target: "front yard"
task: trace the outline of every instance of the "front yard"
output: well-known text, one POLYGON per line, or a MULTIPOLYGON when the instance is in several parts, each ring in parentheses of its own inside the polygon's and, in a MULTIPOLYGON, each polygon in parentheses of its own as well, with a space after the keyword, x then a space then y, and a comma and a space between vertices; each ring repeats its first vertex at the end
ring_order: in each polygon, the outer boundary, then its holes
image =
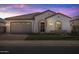
POLYGON ((64 34, 66 35, 62 34, 4 34, 0 35, 0 40, 79 40, 79 36, 72 35, 68 35, 64 34))
POLYGON ((69 35, 57 34, 32 34, 28 36, 25 40, 79 40, 79 36, 73 36, 69 35))

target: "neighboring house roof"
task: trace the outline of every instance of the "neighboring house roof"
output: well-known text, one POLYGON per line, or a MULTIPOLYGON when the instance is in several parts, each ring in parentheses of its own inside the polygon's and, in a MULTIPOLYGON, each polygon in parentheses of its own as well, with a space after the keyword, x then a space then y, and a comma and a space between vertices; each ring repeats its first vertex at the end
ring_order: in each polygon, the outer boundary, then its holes
POLYGON ((0 23, 5 23, 5 20, 1 18, 0 19, 0 23))
POLYGON ((71 19, 71 23, 73 21, 75 21, 79 20, 79 16, 75 16, 75 18, 74 16, 72 21, 71 19))
POLYGON ((79 15, 74 17, 72 18, 74 19, 79 19, 79 15))
POLYGON ((79 21, 79 19, 73 19, 75 20, 71 20, 71 22, 75 21, 79 21))
POLYGON ((37 15, 41 13, 39 12, 37 12, 35 13, 28 14, 17 16, 5 18, 5 20, 33 20, 35 18, 33 17, 37 15))
POLYGON ((59 14, 72 19, 72 18, 68 16, 61 13, 57 13, 55 14, 50 16, 46 18, 46 19, 54 16, 59 14))

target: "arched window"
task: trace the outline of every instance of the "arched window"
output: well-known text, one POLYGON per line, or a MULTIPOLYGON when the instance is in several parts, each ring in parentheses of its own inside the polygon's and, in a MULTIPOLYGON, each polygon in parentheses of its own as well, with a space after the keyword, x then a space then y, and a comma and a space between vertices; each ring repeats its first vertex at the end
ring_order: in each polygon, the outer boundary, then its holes
POLYGON ((55 26, 57 31, 62 29, 62 22, 60 21, 56 21, 56 22, 55 26))

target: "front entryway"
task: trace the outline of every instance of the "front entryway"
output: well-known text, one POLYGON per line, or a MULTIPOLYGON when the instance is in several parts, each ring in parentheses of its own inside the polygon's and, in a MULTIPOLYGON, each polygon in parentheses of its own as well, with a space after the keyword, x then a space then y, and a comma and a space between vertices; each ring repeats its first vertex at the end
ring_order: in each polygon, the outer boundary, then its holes
POLYGON ((45 23, 46 22, 42 21, 40 23, 40 32, 45 32, 45 23))

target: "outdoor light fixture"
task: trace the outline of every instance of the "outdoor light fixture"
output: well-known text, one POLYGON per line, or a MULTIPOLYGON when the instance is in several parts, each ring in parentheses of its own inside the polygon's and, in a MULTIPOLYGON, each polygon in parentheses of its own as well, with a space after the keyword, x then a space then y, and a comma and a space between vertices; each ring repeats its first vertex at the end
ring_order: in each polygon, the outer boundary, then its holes
POLYGON ((45 21, 40 21, 43 22, 45 21))
POLYGON ((48 23, 51 27, 53 25, 53 21, 51 20, 49 20, 48 23))
POLYGON ((53 23, 51 22, 49 22, 49 25, 53 25, 53 23))

